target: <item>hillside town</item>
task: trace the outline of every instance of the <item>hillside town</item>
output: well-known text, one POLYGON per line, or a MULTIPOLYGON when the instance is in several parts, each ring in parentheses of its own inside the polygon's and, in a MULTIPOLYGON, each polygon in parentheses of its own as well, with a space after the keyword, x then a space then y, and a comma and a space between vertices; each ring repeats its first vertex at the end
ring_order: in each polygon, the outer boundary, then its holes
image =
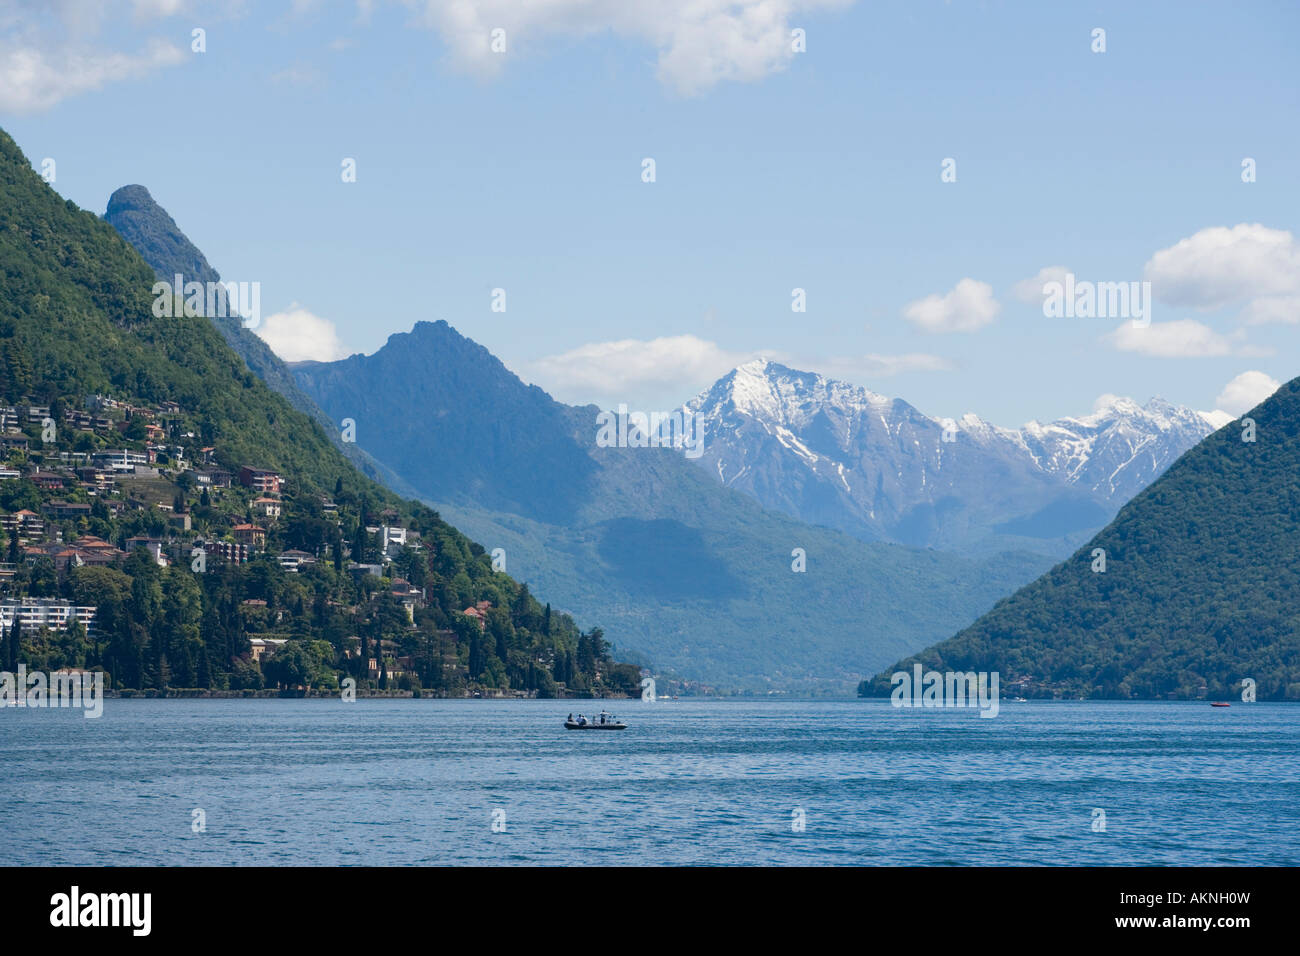
POLYGON ((511 599, 478 545, 470 548, 430 511, 421 521, 343 491, 341 478, 332 494, 304 486, 265 462, 231 460, 212 425, 194 420, 175 401, 141 406, 102 393, 45 405, 0 406, 0 640, 5 662, 104 667, 119 689, 195 688, 214 692, 331 691, 350 676, 362 692, 470 696, 573 696, 634 694, 641 676, 636 668, 614 664, 598 629, 565 647, 572 620, 537 605, 525 587, 511 599), (141 592, 156 587, 156 603, 141 592))

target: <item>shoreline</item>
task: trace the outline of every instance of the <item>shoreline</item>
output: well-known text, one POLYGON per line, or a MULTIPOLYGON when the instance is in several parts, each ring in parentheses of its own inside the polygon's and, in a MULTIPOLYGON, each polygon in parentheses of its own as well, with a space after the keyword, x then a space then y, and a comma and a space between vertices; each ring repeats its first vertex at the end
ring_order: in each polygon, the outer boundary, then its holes
MULTIPOLYGON (((103 696, 107 699, 139 699, 162 700, 206 699, 217 700, 240 699, 336 699, 342 697, 340 690, 284 690, 280 689, 218 690, 169 688, 164 690, 106 689, 103 696)), ((493 700, 551 700, 558 701, 595 700, 639 700, 639 697, 620 696, 594 697, 538 698, 535 693, 517 692, 442 694, 427 691, 397 690, 368 690, 358 689, 353 692, 356 699, 493 700)))
MULTIPOLYGON (((658 704, 701 702, 788 702, 792 703, 889 702, 887 697, 860 698, 855 696, 833 697, 826 696, 806 697, 791 696, 701 695, 684 696, 673 700, 647 702, 633 696, 542 698, 522 692, 517 693, 440 695, 427 692, 356 690, 355 699, 381 700, 524 701, 545 701, 561 704, 570 704, 583 701, 617 701, 658 704)), ((104 690, 104 699, 127 700, 267 700, 340 699, 340 691, 262 689, 234 691, 179 689, 137 691, 127 690, 104 690)), ((1184 704, 1207 706, 1215 702, 1209 699, 1118 698, 1061 699, 1043 698, 1017 701, 1012 698, 1000 698, 1001 704, 1013 707, 1019 704, 1055 705, 1102 704, 1184 704)), ((1248 708, 1256 703, 1294 704, 1300 701, 1280 699, 1251 702, 1231 701, 1229 705, 1248 708)))

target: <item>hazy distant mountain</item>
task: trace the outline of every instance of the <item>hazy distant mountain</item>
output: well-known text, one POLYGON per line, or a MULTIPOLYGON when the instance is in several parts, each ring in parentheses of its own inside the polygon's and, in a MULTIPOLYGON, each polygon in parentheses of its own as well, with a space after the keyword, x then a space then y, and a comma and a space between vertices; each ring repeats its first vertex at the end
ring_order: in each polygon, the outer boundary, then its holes
POLYGON ((443 323, 418 323, 411 333, 394 334, 378 352, 329 363, 303 363, 293 368, 304 391, 336 419, 355 418, 357 443, 405 479, 447 518, 491 549, 504 548, 508 570, 584 620, 599 620, 618 648, 645 653, 657 667, 725 686, 841 690, 853 677, 948 635, 1047 566, 1046 560, 1023 554, 975 560, 881 543, 870 544, 767 511, 747 496, 720 486, 674 449, 596 447, 598 408, 566 406, 522 382, 487 351, 443 323), (807 571, 792 571, 796 547, 806 552, 807 571))
MULTIPOLYGON (((909 671, 918 660, 928 671, 998 671, 1003 693, 1050 697, 1157 697, 1237 699, 1249 678, 1259 699, 1300 699, 1300 430, 1300 378, 1285 385, 1236 424, 1225 427, 1187 453, 1122 509, 1116 519, 1071 557, 951 639, 896 666, 909 671)), ((862 687, 864 693, 889 694, 888 673, 862 687)))
MULTIPOLYGON (((104 218, 146 261, 162 281, 170 283, 178 273, 184 282, 218 283, 222 277, 208 262, 202 252, 188 239, 165 209, 158 204, 143 185, 127 185, 116 190, 110 198, 104 218)), ((232 310, 224 307, 218 310, 222 314, 207 316, 229 345, 244 361, 250 370, 299 410, 315 418, 349 459, 371 478, 382 480, 395 490, 408 495, 412 492, 396 476, 386 472, 355 445, 340 441, 340 428, 299 387, 288 367, 232 310)))
POLYGON ((1116 509, 1216 427, 1205 415, 1155 399, 1142 406, 1123 398, 1089 416, 1009 429, 990 425, 972 414, 950 423, 926 415, 903 400, 888 398, 856 386, 762 360, 737 367, 686 406, 705 420, 705 453, 696 461, 722 484, 745 492, 766 507, 863 538, 974 553, 1020 546, 1059 556, 1110 519, 1116 509))

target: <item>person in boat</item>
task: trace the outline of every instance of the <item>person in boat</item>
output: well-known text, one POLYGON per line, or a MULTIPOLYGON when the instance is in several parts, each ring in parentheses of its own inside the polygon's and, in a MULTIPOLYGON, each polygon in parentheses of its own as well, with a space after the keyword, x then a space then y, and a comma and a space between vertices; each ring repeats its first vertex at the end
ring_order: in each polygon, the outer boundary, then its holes
POLYGON ((568 722, 572 722, 573 720, 573 715, 571 712, 568 716, 568 722))
POLYGON ((585 716, 580 713, 578 716, 578 726, 585 726, 587 722, 585 716))

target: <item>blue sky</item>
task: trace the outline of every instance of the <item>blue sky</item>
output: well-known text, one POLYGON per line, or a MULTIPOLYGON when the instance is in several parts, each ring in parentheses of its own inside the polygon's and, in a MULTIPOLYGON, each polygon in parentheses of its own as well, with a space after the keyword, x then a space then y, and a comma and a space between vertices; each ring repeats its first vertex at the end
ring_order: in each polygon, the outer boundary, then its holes
POLYGON ((264 335, 288 359, 372 351, 419 320, 444 319, 561 399, 650 409, 676 406, 736 364, 760 354, 903 397, 934 416, 974 412, 1001 425, 1089 412, 1108 393, 1239 413, 1296 373, 1300 326, 1300 10, 1294 3, 850 3, 843 0, 598 0, 238 3, 64 1, 0 4, 0 122, 37 166, 52 157, 59 193, 100 214, 117 186, 145 184, 227 280, 261 282, 264 335), (1089 282, 1151 282, 1155 299, 1145 328, 1118 316, 1048 318, 1033 294, 1054 266, 1089 282), (356 159, 356 183, 341 182, 341 162, 356 159), (505 29, 505 53, 488 48, 495 27, 505 29), (191 51, 193 28, 205 29, 206 52, 191 51), (806 312, 791 311, 793 289, 806 290, 806 312), (806 31, 806 52, 791 50, 792 29, 806 31), (956 160, 956 182, 940 181, 946 158, 956 160), (492 311, 492 290, 505 289, 506 311, 492 311), (1243 159, 1255 160, 1255 182, 1242 182, 1243 159), (655 182, 642 181, 643 159, 655 160, 655 182), (1105 29, 1105 52, 1093 52, 1095 28, 1105 29))

